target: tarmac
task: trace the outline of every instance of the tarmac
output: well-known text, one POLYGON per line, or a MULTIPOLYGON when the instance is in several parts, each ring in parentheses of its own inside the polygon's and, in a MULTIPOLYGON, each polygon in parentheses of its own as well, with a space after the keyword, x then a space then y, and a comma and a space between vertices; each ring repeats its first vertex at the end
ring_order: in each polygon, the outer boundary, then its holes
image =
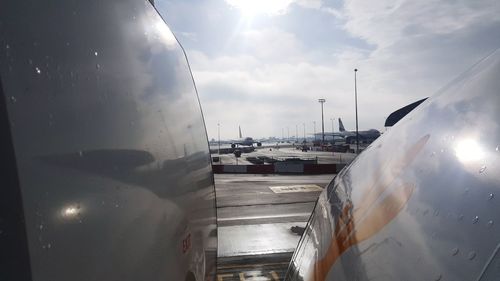
POLYGON ((252 165, 252 163, 245 158, 249 157, 268 157, 272 159, 297 158, 316 160, 318 164, 344 164, 349 163, 356 157, 355 153, 326 152, 324 151, 311 151, 304 152, 299 149, 291 147, 283 147, 279 148, 271 147, 259 147, 261 148, 256 148, 254 152, 244 153, 237 159, 234 154, 230 153, 226 154, 212 154, 212 157, 219 157, 219 162, 213 164, 232 165, 252 165))
POLYGON ((333 178, 334 174, 318 175, 264 175, 232 174, 216 174, 215 178, 217 202, 218 226, 218 281, 283 280, 291 257, 300 239, 300 235, 291 231, 292 227, 305 227, 317 199, 322 190, 326 187, 333 178))

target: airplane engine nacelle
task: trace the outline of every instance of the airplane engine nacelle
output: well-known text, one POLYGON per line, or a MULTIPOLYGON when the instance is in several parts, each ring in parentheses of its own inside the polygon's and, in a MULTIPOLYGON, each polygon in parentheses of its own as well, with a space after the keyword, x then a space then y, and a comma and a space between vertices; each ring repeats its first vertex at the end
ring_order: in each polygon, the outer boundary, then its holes
POLYGON ((262 143, 261 142, 257 142, 257 146, 260 147, 262 146, 262 143))
POLYGON ((231 148, 235 148, 237 146, 235 144, 231 144, 231 148))
MULTIPOLYGON (((293 257, 285 280, 290 281, 374 280, 383 276, 383 280, 499 280, 500 232, 496 222, 500 220, 500 207, 497 196, 500 179, 500 96, 498 92, 500 85, 500 48, 487 58, 479 62, 448 85, 435 96, 428 99, 367 148, 349 165, 344 168, 322 192, 293 257)), ((369 138, 358 136, 361 143, 369 138)))

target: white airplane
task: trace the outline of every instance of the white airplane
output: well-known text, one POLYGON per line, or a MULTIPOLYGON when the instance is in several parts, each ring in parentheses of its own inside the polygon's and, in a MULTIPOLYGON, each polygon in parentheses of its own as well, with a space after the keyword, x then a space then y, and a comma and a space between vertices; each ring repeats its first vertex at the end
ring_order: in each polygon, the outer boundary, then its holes
POLYGON ((258 147, 262 146, 262 143, 254 140, 252 137, 242 137, 241 127, 239 125, 239 139, 231 142, 231 146, 232 148, 236 148, 238 146, 253 146, 255 143, 258 147))
MULTIPOLYGON (((372 142, 376 139, 381 135, 379 131, 375 129, 372 129, 368 130, 358 131, 358 137, 360 142, 372 142)), ((339 131, 338 135, 342 137, 346 140, 346 143, 355 143, 356 141, 356 131, 347 131, 344 126, 342 122, 341 118, 338 119, 339 125, 339 131)))

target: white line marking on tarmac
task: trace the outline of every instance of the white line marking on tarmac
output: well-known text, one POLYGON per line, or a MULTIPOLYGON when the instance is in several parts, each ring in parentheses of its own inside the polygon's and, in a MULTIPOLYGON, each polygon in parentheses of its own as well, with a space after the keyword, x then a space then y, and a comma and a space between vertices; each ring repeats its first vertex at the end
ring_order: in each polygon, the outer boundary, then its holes
POLYGON ((305 192, 315 192, 324 190, 319 186, 317 185, 289 185, 287 186, 270 186, 269 188, 275 193, 286 193, 305 192))

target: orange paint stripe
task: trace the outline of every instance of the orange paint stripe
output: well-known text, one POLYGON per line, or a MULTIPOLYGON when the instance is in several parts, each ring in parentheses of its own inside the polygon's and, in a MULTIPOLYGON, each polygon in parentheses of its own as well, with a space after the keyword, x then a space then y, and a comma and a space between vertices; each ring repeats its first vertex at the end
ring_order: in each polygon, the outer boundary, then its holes
POLYGON ((348 248, 361 242, 371 237, 377 233, 391 221, 395 218, 407 203, 413 192, 414 186, 410 184, 406 184, 398 188, 396 188, 381 201, 372 210, 371 208, 380 197, 393 183, 416 157, 423 148, 429 139, 431 135, 426 135, 409 148, 402 158, 395 162, 395 164, 388 167, 395 167, 389 174, 387 178, 385 178, 384 170, 379 170, 374 173, 378 177, 373 185, 368 188, 368 192, 361 201, 359 209, 352 211, 353 206, 350 201, 346 202, 341 214, 336 220, 335 233, 332 238, 327 252, 323 258, 315 263, 313 273, 309 280, 321 281, 325 279, 331 267, 336 261, 348 248))

